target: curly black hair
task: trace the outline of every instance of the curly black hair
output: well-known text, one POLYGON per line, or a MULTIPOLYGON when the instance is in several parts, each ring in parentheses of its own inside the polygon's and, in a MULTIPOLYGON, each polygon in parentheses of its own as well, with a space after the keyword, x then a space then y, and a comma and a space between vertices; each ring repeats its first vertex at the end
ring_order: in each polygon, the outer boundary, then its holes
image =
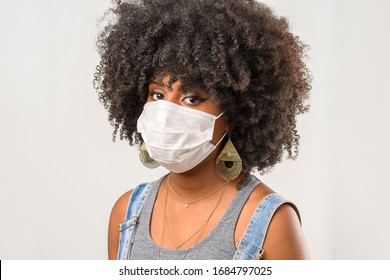
POLYGON ((109 113, 109 120, 114 127, 114 138, 119 133, 120 139, 128 139, 131 146, 143 140, 137 132, 136 123, 147 97, 147 88, 151 80, 168 74, 171 78, 170 83, 180 79, 187 88, 197 87, 207 92, 212 100, 225 112, 224 117, 231 126, 230 136, 243 161, 243 170, 247 172, 254 170, 265 171, 282 160, 285 150, 288 158, 295 159, 298 153, 299 137, 296 128, 296 115, 307 111, 309 107, 306 103, 310 89, 311 76, 304 62, 307 46, 291 33, 286 19, 275 15, 271 9, 263 4, 252 0, 144 0, 122 1, 117 0, 107 14, 111 18, 98 36, 97 45, 101 60, 96 70, 94 83, 101 101, 109 113))

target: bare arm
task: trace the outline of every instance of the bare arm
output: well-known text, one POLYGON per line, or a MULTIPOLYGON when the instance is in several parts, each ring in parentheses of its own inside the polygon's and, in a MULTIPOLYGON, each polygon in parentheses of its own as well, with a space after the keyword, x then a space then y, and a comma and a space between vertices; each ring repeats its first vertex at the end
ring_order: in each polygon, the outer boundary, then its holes
POLYGON ((133 191, 128 191, 117 200, 112 209, 109 222, 108 233, 108 257, 111 261, 117 259, 118 248, 119 240, 119 226, 125 219, 125 217, 130 196, 133 191))
POLYGON ((263 259, 283 259, 287 260, 308 259, 310 258, 309 252, 298 217, 294 209, 289 204, 283 204, 276 212, 270 223, 266 238, 263 247, 264 250, 263 259))

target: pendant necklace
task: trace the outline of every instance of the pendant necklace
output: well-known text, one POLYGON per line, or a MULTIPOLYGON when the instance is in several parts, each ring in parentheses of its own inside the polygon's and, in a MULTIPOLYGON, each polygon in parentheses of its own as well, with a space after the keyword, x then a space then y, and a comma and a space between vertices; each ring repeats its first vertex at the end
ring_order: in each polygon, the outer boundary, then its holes
POLYGON ((187 208, 188 208, 193 204, 202 200, 209 197, 217 192, 221 189, 226 185, 228 181, 225 181, 220 187, 215 190, 214 190, 210 193, 198 199, 189 202, 180 197, 173 189, 170 184, 170 175, 168 175, 167 182, 168 187, 171 192, 181 201, 184 203, 184 207, 187 208))
MULTIPOLYGON (((166 187, 165 195, 164 206, 163 225, 166 226, 169 236, 173 244, 175 245, 176 249, 178 249, 188 242, 200 232, 205 229, 209 222, 209 221, 221 202, 224 195, 229 185, 230 181, 231 180, 227 180, 220 188, 217 189, 219 190, 223 187, 225 187, 223 191, 221 193, 216 203, 211 212, 205 221, 198 230, 197 230, 188 238, 179 244, 178 244, 174 241, 172 233, 170 229, 168 221, 166 211, 168 194, 168 190, 169 187, 170 191, 171 189, 169 183, 169 177, 168 177, 167 181, 168 188, 166 187)), ((162 230, 160 237, 160 246, 158 246, 158 249, 157 256, 159 260, 161 256, 161 247, 163 236, 163 234, 164 230, 162 230)), ((190 248, 187 248, 184 253, 181 259, 184 260, 190 248)), ((210 196, 211 194, 207 195, 210 196)))

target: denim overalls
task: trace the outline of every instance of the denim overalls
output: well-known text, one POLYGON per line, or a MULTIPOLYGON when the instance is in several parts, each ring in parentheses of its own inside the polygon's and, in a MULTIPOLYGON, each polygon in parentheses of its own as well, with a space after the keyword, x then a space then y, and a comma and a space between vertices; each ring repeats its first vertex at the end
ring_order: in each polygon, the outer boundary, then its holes
MULTIPOLYGON (((262 258, 263 250, 262 248, 269 224, 273 215, 281 204, 288 203, 294 208, 299 218, 299 213, 295 205, 275 193, 272 193, 263 198, 254 212, 243 237, 239 240, 235 254, 233 259, 238 260, 258 260, 262 258)), ((137 225, 138 218, 142 209, 143 203, 150 190, 153 186, 158 187, 157 182, 154 182, 141 184, 135 188, 130 198, 126 215, 126 220, 119 225, 120 236, 117 260, 122 260, 129 259, 137 225)), ((249 183, 258 184, 259 180, 253 176, 249 176, 249 183)))

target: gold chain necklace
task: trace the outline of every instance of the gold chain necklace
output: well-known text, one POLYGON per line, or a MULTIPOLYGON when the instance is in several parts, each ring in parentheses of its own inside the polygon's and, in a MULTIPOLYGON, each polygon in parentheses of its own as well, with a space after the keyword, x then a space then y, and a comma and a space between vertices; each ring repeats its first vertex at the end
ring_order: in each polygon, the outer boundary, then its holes
POLYGON ((220 187, 208 194, 200 198, 190 202, 188 202, 179 196, 172 188, 170 184, 170 175, 168 175, 167 182, 168 187, 171 192, 181 201, 184 202, 184 206, 185 208, 189 208, 191 204, 193 204, 202 200, 209 197, 217 192, 221 189, 226 185, 227 181, 224 182, 220 187))
MULTIPOLYGON (((167 202, 168 194, 168 189, 167 187, 165 191, 164 208, 163 223, 163 227, 160 234, 160 245, 158 246, 157 259, 160 260, 161 258, 161 246, 163 238, 164 229, 167 224, 166 211, 167 202)), ((184 260, 188 252, 189 248, 187 248, 184 253, 181 259, 184 260)), ((173 242, 175 246, 177 245, 173 242)), ((168 226, 167 229, 169 232, 168 226)))
MULTIPOLYGON (((173 243, 176 247, 178 249, 193 238, 195 236, 203 229, 206 227, 209 221, 221 202, 224 195, 229 185, 230 181, 231 180, 227 180, 222 186, 220 189, 225 186, 225 188, 220 195, 218 199, 216 204, 209 215, 206 220, 198 230, 183 242, 181 244, 177 245, 175 241, 173 239, 172 234, 170 230, 166 213, 167 200, 168 194, 168 188, 166 188, 164 206, 163 224, 167 226, 167 230, 170 238, 173 243)), ((181 260, 185 259, 186 256, 188 252, 189 248, 187 248, 184 253, 181 260)), ((158 246, 158 259, 160 259, 161 253, 161 246, 158 246)), ((162 230, 160 237, 160 245, 162 244, 163 234, 164 230, 162 230)), ((169 177, 168 176, 167 183, 168 183, 169 179, 169 177)), ((169 184, 166 185, 168 185, 169 188, 169 184)))

